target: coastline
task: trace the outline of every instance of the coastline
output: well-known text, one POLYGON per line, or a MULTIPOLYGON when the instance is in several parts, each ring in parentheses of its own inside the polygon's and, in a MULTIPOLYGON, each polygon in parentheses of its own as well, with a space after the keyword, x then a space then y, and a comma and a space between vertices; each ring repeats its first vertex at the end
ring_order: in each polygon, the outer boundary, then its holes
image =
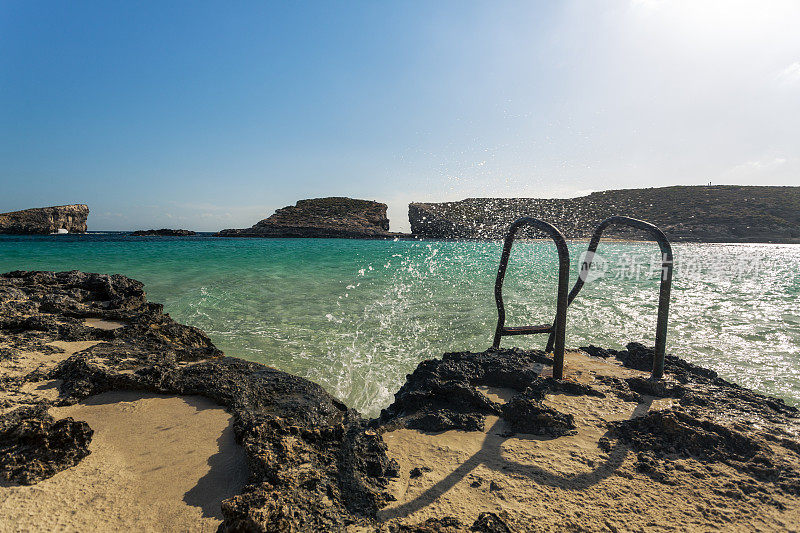
MULTIPOLYGON (((200 330, 175 323, 145 299, 141 284, 122 276, 17 272, 1 276, 3 371, 2 426, 38 428, 26 446, 12 440, 1 472, 11 476, 0 490, 16 507, 41 496, 18 482, 27 475, 32 487, 54 486, 47 516, 69 513, 76 501, 67 481, 104 454, 94 446, 102 444, 103 416, 92 418, 93 403, 107 409, 106 420, 120 417, 126 403, 172 398, 179 402, 205 402, 202 412, 219 413, 216 423, 201 423, 204 440, 230 427, 248 463, 249 485, 221 502, 216 512, 189 496, 201 483, 167 499, 176 505, 178 522, 199 514, 209 527, 221 520, 223 531, 246 527, 269 532, 311 528, 328 531, 524 531, 531 527, 598 529, 621 527, 644 514, 655 524, 672 523, 683 527, 780 528, 796 522, 800 505, 800 421, 797 409, 721 380, 715 373, 670 357, 665 381, 654 385, 645 378, 648 350, 635 344, 622 352, 592 349, 568 354, 568 379, 561 383, 548 378, 549 360, 543 352, 514 350, 453 354, 421 363, 380 418, 368 422, 310 382, 258 364, 223 356, 200 330), (74 439, 53 441, 57 424, 67 424, 74 439), (662 506, 665 491, 682 506, 662 506), (85 443, 86 430, 99 432, 85 443)), ((150 507, 144 502, 115 524, 124 526, 132 515, 146 528, 150 507)), ((103 486, 104 468, 95 468, 96 477, 82 481, 91 491, 103 486)), ((206 464, 222 452, 193 454, 206 464)), ((83 526, 89 530, 97 517, 89 513, 83 526)), ((158 470, 168 476, 171 464, 158 470)))

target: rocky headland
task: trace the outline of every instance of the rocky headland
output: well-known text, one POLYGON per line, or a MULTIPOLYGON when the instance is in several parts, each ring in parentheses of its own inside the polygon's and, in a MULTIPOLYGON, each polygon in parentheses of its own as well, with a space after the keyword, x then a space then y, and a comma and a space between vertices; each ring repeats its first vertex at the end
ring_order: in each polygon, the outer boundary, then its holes
MULTIPOLYGON (((800 243, 800 187, 746 186, 675 186, 670 187, 603 191, 576 198, 562 199, 518 198, 471 198, 456 202, 432 203, 413 203, 409 205, 409 218, 413 235, 424 238, 501 239, 513 221, 522 216, 536 217, 554 224, 568 238, 587 239, 600 221, 612 215, 623 215, 641 219, 658 225, 672 242, 769 242, 800 243)), ((647 235, 625 228, 611 228, 606 236, 630 239, 646 239, 647 235)), ((531 231, 528 236, 541 236, 531 231)))
POLYGON ((4 213, 0 213, 0 234, 15 234, 19 235, 40 234, 44 235, 62 232, 65 230, 69 233, 85 233, 87 229, 87 219, 89 212, 89 206, 82 204, 69 205, 26 209, 26 210, 4 213))
POLYGON ((194 231, 183 229, 171 229, 164 228, 160 229, 140 230, 131 232, 130 236, 177 236, 181 237, 186 236, 194 236, 198 234, 194 231))
MULTIPOLYGON (((233 438, 246 458, 244 482, 203 509, 203 526, 219 524, 219 531, 359 531, 388 532, 578 530, 626 530, 636 523, 647 529, 792 529, 800 519, 800 415, 797 409, 719 378, 714 372, 668 355, 664 381, 647 380, 653 350, 632 342, 621 352, 590 346, 567 353, 564 381, 551 378, 551 360, 545 352, 505 349, 475 353, 454 353, 422 361, 377 420, 366 420, 312 382, 260 364, 224 356, 201 330, 175 323, 158 304, 147 302, 141 283, 125 277, 75 272, 12 272, 0 276, 0 486, 0 516, 20 529, 59 524, 90 530, 102 521, 108 529, 145 529, 168 519, 168 507, 154 513, 147 500, 165 492, 157 487, 134 501, 140 512, 126 517, 108 515, 108 505, 100 505, 95 516, 73 503, 96 489, 101 502, 136 489, 141 482, 118 473, 117 464, 101 462, 113 423, 154 419, 152 438, 169 435, 162 448, 136 449, 142 475, 154 470, 163 478, 176 466, 157 461, 175 447, 183 455, 198 454, 197 419, 174 418, 212 412, 213 405, 230 413, 233 438), (125 479, 116 496, 104 475, 125 479), (172 404, 167 418, 152 409, 172 404)), ((209 482, 211 472, 176 497, 174 506, 198 505, 197 496, 209 482)), ((232 469, 220 450, 206 461, 224 474, 232 469)), ((173 517, 180 529, 202 529, 173 517)))
POLYGON ((279 209, 271 216, 246 229, 225 229, 214 235, 222 237, 307 237, 330 238, 386 238, 394 236, 389 231, 389 221, 387 217, 387 205, 379 202, 341 197, 322 198, 301 200, 294 205, 279 209))

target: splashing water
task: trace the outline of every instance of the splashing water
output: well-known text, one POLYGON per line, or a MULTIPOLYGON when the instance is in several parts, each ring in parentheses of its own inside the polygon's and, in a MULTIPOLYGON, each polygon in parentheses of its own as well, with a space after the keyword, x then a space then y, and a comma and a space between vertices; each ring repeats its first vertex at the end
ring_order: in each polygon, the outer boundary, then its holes
MULTIPOLYGON (((0 272, 18 269, 81 270, 123 274, 144 281, 150 300, 162 302, 175 320, 202 328, 226 354, 258 361, 318 382, 340 399, 370 416, 390 403, 393 394, 421 360, 438 357, 446 351, 483 350, 490 345, 496 321, 493 288, 501 246, 499 242, 376 241, 288 239, 140 238, 108 234, 79 236, 0 238, 0 272)), ((744 385, 800 405, 800 245, 754 245, 678 244, 667 350, 744 385)), ((592 344, 618 348, 631 340, 653 345, 660 265, 655 243, 602 243, 598 250, 607 268, 598 279, 588 283, 568 311, 568 347, 592 344)), ((515 243, 504 288, 509 325, 537 324, 553 320, 556 278, 556 252, 550 242, 522 241, 515 243)), ((503 346, 542 347, 547 338, 543 335, 503 339, 503 346)), ((573 283, 578 271, 578 258, 586 243, 570 243, 573 283)))

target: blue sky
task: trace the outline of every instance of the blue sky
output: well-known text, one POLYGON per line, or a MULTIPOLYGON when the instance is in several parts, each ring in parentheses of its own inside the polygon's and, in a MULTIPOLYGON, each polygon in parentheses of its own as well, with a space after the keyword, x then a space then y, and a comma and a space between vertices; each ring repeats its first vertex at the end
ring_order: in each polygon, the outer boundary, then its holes
POLYGON ((567 197, 610 188, 716 183, 800 185, 800 3, 719 1, 495 2, 39 2, 0 2, 0 211, 70 203, 90 204, 90 230, 178 227, 201 230, 248 226, 298 199, 336 194, 388 202, 393 230, 408 229, 406 208, 408 201, 443 201, 475 196, 567 197))

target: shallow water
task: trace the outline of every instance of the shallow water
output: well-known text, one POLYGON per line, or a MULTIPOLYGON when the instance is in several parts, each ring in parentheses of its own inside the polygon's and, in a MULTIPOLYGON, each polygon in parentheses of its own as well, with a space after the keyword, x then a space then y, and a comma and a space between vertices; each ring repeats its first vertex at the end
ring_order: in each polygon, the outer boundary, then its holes
MULTIPOLYGON (((223 239, 204 236, 183 238, 131 237, 121 234, 91 234, 83 236, 0 237, 0 273, 12 270, 80 270, 123 274, 144 281, 149 300, 161 302, 175 320, 202 328, 226 354, 262 362, 316 381, 348 404, 371 416, 390 403, 393 394, 420 361, 450 351, 483 350, 490 345, 497 317, 492 290, 501 248, 500 242, 376 241, 317 239, 223 239)), ((725 378, 800 405, 800 245, 675 244, 676 260, 667 351, 717 371, 725 378)), ((657 245, 650 243, 601 243, 598 253, 606 260, 604 275, 587 284, 568 311, 567 346, 574 347, 590 343, 615 348, 633 340, 653 345, 660 267, 657 245)), ((509 325, 537 324, 553 320, 556 276, 555 247, 545 242, 518 242, 514 247, 505 286, 509 325)), ((504 338, 504 346, 542 347, 546 338, 542 336, 504 338)), ((578 272, 578 258, 586 243, 571 242, 572 284, 578 272)))

